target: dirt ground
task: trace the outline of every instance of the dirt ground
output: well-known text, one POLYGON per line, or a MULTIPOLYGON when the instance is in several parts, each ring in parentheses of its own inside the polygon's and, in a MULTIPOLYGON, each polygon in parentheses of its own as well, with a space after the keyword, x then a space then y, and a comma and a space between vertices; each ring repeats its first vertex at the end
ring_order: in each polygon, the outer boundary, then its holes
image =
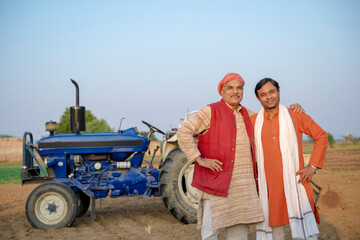
MULTIPOLYGON (((97 217, 95 221, 91 221, 89 210, 86 215, 76 220, 72 227, 59 229, 41 230, 32 228, 26 219, 25 210, 26 198, 37 185, 1 184, 0 189, 0 239, 127 239, 131 240, 140 239, 200 239, 200 231, 196 228, 196 224, 184 225, 174 218, 165 207, 161 199, 156 197, 146 198, 106 198, 101 201, 96 199, 97 217)), ((319 211, 321 216, 320 233, 319 239, 338 239, 351 240, 360 239, 360 150, 328 150, 326 157, 324 168, 312 179, 323 188, 318 203, 319 211)), ((255 239, 255 227, 250 225, 250 239, 255 239)), ((225 232, 221 230, 219 239, 225 239, 225 232)), ((287 239, 290 239, 289 229, 287 229, 287 239)))

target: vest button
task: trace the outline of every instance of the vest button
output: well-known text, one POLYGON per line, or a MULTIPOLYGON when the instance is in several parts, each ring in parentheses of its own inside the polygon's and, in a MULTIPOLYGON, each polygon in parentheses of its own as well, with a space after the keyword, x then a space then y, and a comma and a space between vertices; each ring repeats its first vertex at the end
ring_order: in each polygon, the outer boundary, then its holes
POLYGON ((232 164, 234 161, 235 160, 231 160, 232 164))
POLYGON ((231 172, 228 173, 231 174, 231 172))
POLYGON ((233 152, 235 149, 236 148, 232 148, 233 152))

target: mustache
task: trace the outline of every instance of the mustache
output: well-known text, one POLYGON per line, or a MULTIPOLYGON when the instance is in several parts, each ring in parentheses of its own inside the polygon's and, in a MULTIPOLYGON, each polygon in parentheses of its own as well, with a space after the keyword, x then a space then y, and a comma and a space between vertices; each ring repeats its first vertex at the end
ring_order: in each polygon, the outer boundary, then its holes
POLYGON ((235 96, 240 98, 241 97, 240 94, 236 93, 235 94, 231 94, 230 97, 231 97, 235 96))

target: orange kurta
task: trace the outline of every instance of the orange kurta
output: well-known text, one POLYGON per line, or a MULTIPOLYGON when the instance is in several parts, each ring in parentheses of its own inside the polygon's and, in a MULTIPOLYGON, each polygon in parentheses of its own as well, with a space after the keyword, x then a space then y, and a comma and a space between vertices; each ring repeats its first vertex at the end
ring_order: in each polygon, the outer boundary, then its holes
MULTIPOLYGON (((277 226, 289 224, 288 214, 284 190, 283 175, 283 170, 279 138, 279 116, 277 112, 272 118, 269 118, 268 114, 265 110, 264 115, 264 121, 261 134, 264 156, 264 165, 267 184, 267 188, 269 204, 269 226, 277 226)), ((313 121, 311 117, 304 113, 297 113, 290 111, 296 132, 299 148, 299 168, 303 170, 304 164, 302 142, 302 135, 303 133, 312 137, 314 141, 314 148, 310 159, 309 164, 322 169, 325 153, 327 145, 327 134, 320 126, 313 121)), ((310 203, 317 221, 319 223, 319 216, 314 202, 313 193, 310 183, 306 182, 304 185, 310 203)), ((251 117, 251 121, 254 127, 257 114, 256 114, 251 117)))

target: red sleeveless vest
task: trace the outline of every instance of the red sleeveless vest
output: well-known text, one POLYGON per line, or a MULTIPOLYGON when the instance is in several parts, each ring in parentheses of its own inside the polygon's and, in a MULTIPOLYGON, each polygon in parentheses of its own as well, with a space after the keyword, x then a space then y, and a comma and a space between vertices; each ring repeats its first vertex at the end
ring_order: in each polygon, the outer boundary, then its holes
MULTIPOLYGON (((222 166, 223 171, 219 172, 202 167, 195 161, 195 165, 192 185, 198 189, 211 194, 221 196, 227 196, 235 159, 236 143, 236 119, 232 109, 226 104, 224 100, 211 104, 211 120, 210 129, 204 134, 199 134, 198 148, 204 158, 218 159, 223 163, 222 166)), ((247 133, 250 140, 253 160, 254 176, 256 180, 256 166, 254 149, 254 137, 253 128, 247 111, 245 107, 242 107, 241 111, 245 124, 247 133)))

